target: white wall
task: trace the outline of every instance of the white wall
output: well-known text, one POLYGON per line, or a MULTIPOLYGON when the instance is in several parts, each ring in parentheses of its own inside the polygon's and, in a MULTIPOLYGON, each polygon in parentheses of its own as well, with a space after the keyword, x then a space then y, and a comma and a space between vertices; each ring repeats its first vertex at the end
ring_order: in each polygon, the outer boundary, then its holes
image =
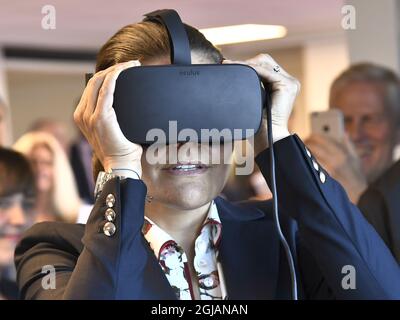
POLYGON ((353 30, 347 30, 346 34, 348 38, 348 43, 351 63, 363 62, 367 61, 382 64, 397 71, 400 71, 399 63, 400 59, 399 32, 399 25, 398 21, 400 17, 399 0, 381 0, 377 1, 353 0, 346 0, 348 4, 354 6, 356 19, 356 28, 353 30))
POLYGON ((344 34, 339 34, 321 39, 316 39, 308 41, 304 44, 303 51, 303 80, 302 91, 304 96, 305 112, 303 115, 304 127, 297 130, 303 137, 308 135, 310 131, 309 126, 309 114, 314 111, 325 110, 328 108, 329 90, 331 83, 338 74, 349 66, 349 60, 348 49, 346 39, 344 34))
POLYGON ((76 135, 77 130, 73 121, 72 115, 77 101, 83 91, 85 84, 85 72, 93 72, 93 64, 61 63, 41 63, 29 61, 7 61, 7 76, 9 91, 10 103, 12 110, 12 121, 14 129, 14 139, 16 139, 26 131, 32 124, 36 120, 40 118, 48 118, 62 121, 66 126, 68 130, 68 140, 73 139, 76 135))

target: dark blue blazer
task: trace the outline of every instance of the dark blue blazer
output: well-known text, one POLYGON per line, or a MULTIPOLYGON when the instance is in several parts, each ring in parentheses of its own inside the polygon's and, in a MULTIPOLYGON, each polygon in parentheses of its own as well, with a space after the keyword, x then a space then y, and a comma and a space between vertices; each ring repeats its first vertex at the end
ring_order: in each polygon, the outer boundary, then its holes
MULTIPOLYGON (((86 225, 78 225, 59 223, 43 223, 36 225, 28 231, 16 249, 16 264, 21 297, 27 299, 176 299, 174 293, 141 232, 143 221, 146 187, 142 180, 126 179, 121 181, 117 178, 109 181, 98 199, 86 225), (117 230, 113 237, 106 237, 101 231, 106 206, 105 198, 110 193, 115 195, 116 224, 117 230), (56 290, 46 290, 42 289, 42 278, 48 274, 42 271, 43 265, 53 265, 56 270, 56 290)), ((400 299, 400 271, 397 263, 377 233, 349 200, 343 188, 320 167, 306 150, 300 139, 294 135, 275 143, 277 185, 282 228, 294 255, 301 299, 400 299), (355 289, 350 289, 342 285, 347 274, 344 267, 350 265, 355 269, 355 289)), ((220 258, 225 277, 229 299, 290 299, 290 277, 287 261, 274 226, 271 202, 250 202, 234 204, 217 197, 216 202, 223 227, 220 248, 220 258)), ((255 160, 269 183, 269 169, 268 150, 264 150, 255 160)))
POLYGON ((398 262, 400 263, 400 161, 397 161, 381 176, 364 191, 359 200, 358 206, 365 217, 374 227, 378 233, 385 242, 398 262))

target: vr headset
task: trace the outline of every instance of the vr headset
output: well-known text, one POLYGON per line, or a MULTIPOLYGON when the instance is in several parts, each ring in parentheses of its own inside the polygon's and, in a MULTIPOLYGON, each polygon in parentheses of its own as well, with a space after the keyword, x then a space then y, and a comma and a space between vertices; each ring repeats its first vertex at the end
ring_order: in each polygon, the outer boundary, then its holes
POLYGON ((189 141, 194 140, 186 135, 171 134, 171 123, 178 134, 189 128, 199 142, 238 140, 247 139, 257 132, 261 124, 263 107, 267 99, 264 87, 256 71, 249 66, 240 64, 192 64, 189 42, 184 26, 178 14, 175 10, 164 9, 146 14, 144 20, 164 25, 168 32, 171 50, 171 65, 155 65, 132 67, 121 72, 116 83, 113 106, 121 129, 126 138, 132 142, 146 145, 154 142, 154 135, 148 135, 152 129, 158 129, 165 133, 166 144, 189 141), (212 132, 230 132, 230 135, 204 134, 204 130, 212 132))

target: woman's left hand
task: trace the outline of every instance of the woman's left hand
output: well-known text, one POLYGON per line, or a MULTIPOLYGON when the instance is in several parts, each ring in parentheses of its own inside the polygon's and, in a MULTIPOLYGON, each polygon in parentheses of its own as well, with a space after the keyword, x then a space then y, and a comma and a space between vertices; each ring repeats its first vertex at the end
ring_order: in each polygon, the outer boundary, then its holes
MULTIPOLYGON (((264 84, 271 84, 271 108, 272 122, 273 142, 278 141, 290 135, 288 128, 288 121, 293 108, 294 102, 300 90, 300 85, 299 81, 290 75, 268 54, 260 54, 255 57, 244 61, 238 61, 224 60, 223 63, 230 63, 245 64, 250 66, 256 70, 264 84)), ((267 134, 267 123, 266 119, 263 119, 262 126, 254 138, 254 151, 256 155, 263 150, 268 147, 267 134)))

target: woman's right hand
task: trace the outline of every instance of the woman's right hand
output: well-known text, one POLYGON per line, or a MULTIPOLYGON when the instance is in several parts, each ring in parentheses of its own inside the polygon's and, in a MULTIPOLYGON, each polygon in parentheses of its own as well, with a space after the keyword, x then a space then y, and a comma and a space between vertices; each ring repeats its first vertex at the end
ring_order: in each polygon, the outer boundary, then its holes
POLYGON ((94 152, 108 173, 112 170, 119 171, 123 169, 127 172, 126 176, 132 176, 128 173, 131 169, 136 172, 141 176, 141 156, 143 151, 142 147, 129 141, 123 134, 117 121, 115 111, 112 106, 115 86, 117 78, 122 71, 128 68, 141 65, 139 61, 135 60, 124 63, 117 64, 106 69, 98 72, 90 79, 83 93, 80 101, 74 113, 74 121, 82 132, 92 147, 94 152))

